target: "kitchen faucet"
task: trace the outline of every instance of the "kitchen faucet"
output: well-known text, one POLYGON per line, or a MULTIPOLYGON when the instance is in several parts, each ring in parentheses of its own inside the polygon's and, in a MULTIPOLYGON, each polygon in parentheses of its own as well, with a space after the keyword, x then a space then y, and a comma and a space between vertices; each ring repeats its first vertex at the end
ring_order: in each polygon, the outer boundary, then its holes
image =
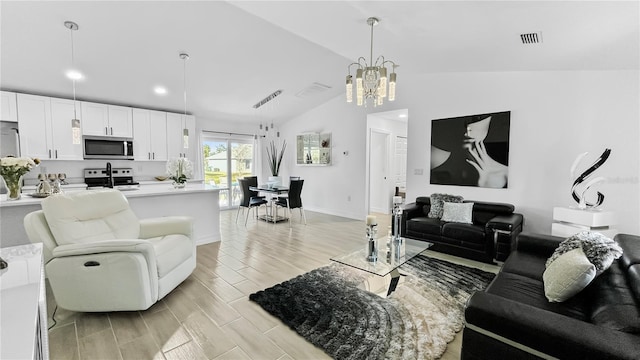
POLYGON ((107 188, 113 188, 114 186, 113 180, 112 167, 110 162, 107 162, 106 167, 107 184, 106 185, 107 188))

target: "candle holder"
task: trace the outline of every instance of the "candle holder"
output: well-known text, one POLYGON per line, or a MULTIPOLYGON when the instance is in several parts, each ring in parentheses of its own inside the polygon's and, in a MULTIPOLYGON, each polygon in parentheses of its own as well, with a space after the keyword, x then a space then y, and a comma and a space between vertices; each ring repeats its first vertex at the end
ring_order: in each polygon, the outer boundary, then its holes
POLYGON ((377 262, 378 252, 376 237, 377 229, 377 224, 368 224, 367 227, 367 261, 372 262, 377 262))
POLYGON ((394 229, 393 240, 402 243, 402 239, 400 235, 401 233, 400 229, 401 227, 402 214, 403 210, 401 206, 402 198, 398 196, 393 196, 393 211, 394 229))

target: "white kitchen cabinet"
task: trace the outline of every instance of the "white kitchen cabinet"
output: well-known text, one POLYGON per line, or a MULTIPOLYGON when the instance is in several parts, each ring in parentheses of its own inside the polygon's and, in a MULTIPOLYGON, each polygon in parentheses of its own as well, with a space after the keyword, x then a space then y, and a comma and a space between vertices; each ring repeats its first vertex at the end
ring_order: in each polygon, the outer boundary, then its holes
POLYGON ((185 115, 173 113, 167 113, 167 141, 168 157, 184 157, 188 158, 195 164, 197 157, 197 144, 195 122, 195 117, 190 115, 185 115), (186 128, 188 132, 188 141, 185 145, 184 129, 186 128))
MULTIPOLYGON (((53 158, 59 160, 83 160, 83 147, 81 139, 74 145, 73 140, 72 119, 74 119, 74 101, 65 99, 51 98, 51 125, 50 129, 53 154, 53 158)), ((81 110, 77 101, 75 117, 80 120, 80 127, 83 123, 81 110)))
POLYGON ((132 109, 128 107, 88 102, 82 102, 82 110, 84 123, 82 127, 83 131, 83 135, 123 137, 129 138, 133 137, 132 109))
POLYGON ((109 136, 131 138, 133 137, 132 116, 132 109, 128 107, 112 105, 108 105, 109 123, 109 136))
MULTIPOLYGON (((72 133, 72 120, 74 116, 73 100, 53 98, 33 95, 17 94, 17 107, 20 114, 18 124, 20 135, 20 148, 22 156, 36 157, 47 160, 83 160, 82 144, 73 144, 72 133)), ((77 117, 82 119, 80 109, 78 109, 77 117)))
POLYGON ((133 126, 134 148, 134 159, 144 161, 167 161, 167 114, 164 112, 142 109, 133 109, 133 126))
POLYGON ((51 115, 50 98, 41 96, 21 94, 17 94, 17 107, 20 114, 18 125, 20 141, 20 152, 22 156, 35 157, 42 159, 53 159, 53 151, 50 137, 51 115))
POLYGON ((1 115, 0 120, 17 122, 17 100, 16 93, 10 92, 0 91, 0 111, 1 115))

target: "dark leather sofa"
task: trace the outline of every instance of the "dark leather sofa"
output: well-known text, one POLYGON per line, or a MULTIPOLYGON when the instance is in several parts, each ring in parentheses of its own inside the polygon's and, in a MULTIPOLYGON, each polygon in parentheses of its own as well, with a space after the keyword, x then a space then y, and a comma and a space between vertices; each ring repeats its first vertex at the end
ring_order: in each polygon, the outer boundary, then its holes
POLYGON ((428 217, 431 203, 429 197, 417 197, 415 202, 404 206, 401 225, 401 236, 430 242, 434 245, 429 249, 492 264, 495 260, 504 261, 510 253, 512 244, 518 234, 522 231, 523 219, 521 214, 514 213, 514 206, 509 204, 473 201, 469 200, 464 202, 473 202, 473 224, 467 224, 447 222, 428 217))
POLYGON ((465 312, 466 325, 463 334, 461 359, 525 359, 540 358, 581 359, 640 359, 640 237, 631 235, 619 234, 614 238, 623 249, 623 256, 614 262, 610 268, 596 278, 581 292, 563 303, 551 303, 545 298, 542 277, 547 259, 563 239, 551 236, 528 234, 520 234, 516 242, 516 247, 504 264, 500 272, 485 291, 476 293, 469 299, 465 312))

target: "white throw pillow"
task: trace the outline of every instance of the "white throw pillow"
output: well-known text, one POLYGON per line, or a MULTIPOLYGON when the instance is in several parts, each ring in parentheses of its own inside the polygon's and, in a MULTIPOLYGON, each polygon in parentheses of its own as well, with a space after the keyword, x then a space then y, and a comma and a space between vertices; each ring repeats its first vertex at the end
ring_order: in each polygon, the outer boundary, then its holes
POLYGON ((570 298, 578 293, 586 287, 596 276, 596 267, 590 262, 581 248, 577 248, 561 255, 548 265, 543 275, 544 289, 545 295, 550 302, 562 302, 570 298))
POLYGON ((440 220, 447 222, 455 222, 459 223, 472 224, 472 215, 473 207, 474 203, 470 202, 466 203, 457 203, 445 202, 443 206, 443 214, 440 220))

